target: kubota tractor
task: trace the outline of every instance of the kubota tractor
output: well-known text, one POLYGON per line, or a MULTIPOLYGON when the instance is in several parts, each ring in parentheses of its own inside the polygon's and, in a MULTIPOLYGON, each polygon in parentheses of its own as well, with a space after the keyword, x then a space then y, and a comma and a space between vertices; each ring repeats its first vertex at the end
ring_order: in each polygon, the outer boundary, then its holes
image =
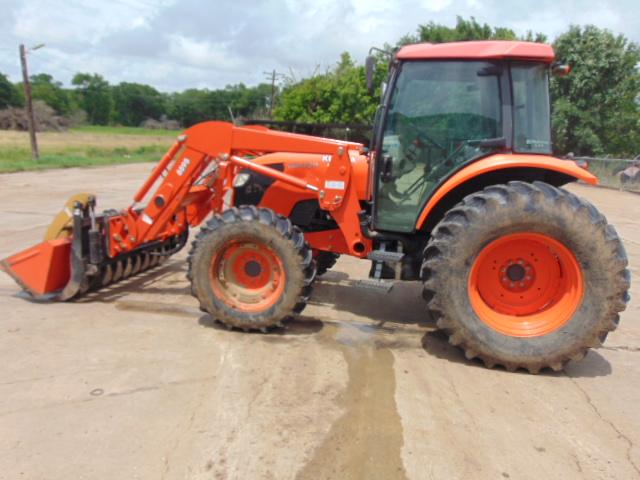
POLYGON ((372 261, 369 285, 384 294, 393 280, 422 280, 427 313, 468 358, 479 357, 488 366, 499 364, 511 371, 521 367, 535 373, 546 366, 559 371, 567 361, 583 357, 588 348, 598 346, 616 326, 628 299, 630 281, 625 251, 614 229, 591 204, 560 187, 576 179, 594 185, 598 179, 575 162, 552 157, 548 81, 550 72, 558 69, 551 46, 524 42, 485 41, 434 45, 424 44, 404 46, 391 59, 388 82, 376 118, 370 151, 355 143, 279 132, 256 126, 239 127, 223 122, 204 122, 186 130, 155 168, 126 209, 95 212, 95 197, 83 194, 72 198, 49 230, 43 243, 3 260, 1 267, 35 298, 68 300, 156 265, 185 246, 189 228, 202 224, 188 256, 188 277, 202 309, 229 328, 266 331, 303 310, 316 276, 331 267, 341 253, 372 261))

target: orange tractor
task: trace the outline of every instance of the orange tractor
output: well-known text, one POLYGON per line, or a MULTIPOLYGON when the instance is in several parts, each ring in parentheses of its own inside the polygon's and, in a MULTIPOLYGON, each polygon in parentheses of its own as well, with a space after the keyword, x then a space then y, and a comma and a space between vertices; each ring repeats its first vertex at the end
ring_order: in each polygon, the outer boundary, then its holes
POLYGON ((595 207, 560 186, 578 180, 594 185, 598 180, 578 163, 552 157, 548 74, 567 69, 555 63, 552 47, 543 44, 495 41, 404 46, 391 59, 388 81, 376 118, 370 151, 356 143, 279 132, 256 126, 239 127, 223 122, 205 122, 189 128, 177 140, 135 195, 133 204, 124 210, 96 212, 94 196, 80 195, 72 199, 50 229, 44 242, 2 261, 2 268, 37 299, 68 300, 155 266, 185 246, 189 228, 202 224, 189 253, 188 279, 203 311, 230 328, 266 331, 304 309, 316 276, 326 272, 341 254, 371 260, 370 278, 363 285, 385 293, 396 280, 422 280, 428 313, 469 358, 478 357, 487 365, 538 372, 542 368, 561 369, 568 361, 582 358, 589 347, 597 347, 615 327, 627 303, 630 280, 625 251, 617 234, 595 207))

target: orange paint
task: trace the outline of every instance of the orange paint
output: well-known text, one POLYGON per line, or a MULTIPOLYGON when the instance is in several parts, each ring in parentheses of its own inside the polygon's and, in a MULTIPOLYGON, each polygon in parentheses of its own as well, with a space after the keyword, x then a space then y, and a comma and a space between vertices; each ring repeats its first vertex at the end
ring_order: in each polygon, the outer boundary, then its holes
POLYGON ((445 195, 467 181, 488 172, 512 168, 534 168, 562 173, 577 179, 593 185, 597 184, 597 177, 586 170, 578 166, 575 162, 542 155, 508 154, 496 154, 477 161, 459 171, 446 181, 431 197, 417 220, 416 229, 420 229, 433 209, 445 195))
POLYGON ((327 230, 315 232, 306 232, 304 236, 306 241, 312 246, 312 248, 318 251, 325 251, 343 254, 350 254, 350 250, 340 229, 333 229, 331 230, 327 230))
POLYGON ((550 45, 530 42, 498 41, 479 41, 457 42, 435 44, 425 43, 403 46, 396 55, 399 60, 436 60, 440 59, 497 60, 505 59, 526 60, 550 63, 554 60, 555 56, 553 49, 550 45))
POLYGON ((491 328, 505 335, 515 337, 533 337, 546 335, 560 328, 570 320, 580 305, 584 294, 584 285, 581 267, 572 252, 559 241, 546 235, 532 232, 522 232, 503 236, 491 242, 479 253, 472 266, 468 281, 469 298, 476 315, 491 328))
POLYGON ((70 279, 70 256, 71 238, 64 238, 44 242, 4 259, 0 264, 0 268, 13 277, 20 284, 26 287, 29 292, 36 295, 56 292, 63 289, 70 279))
POLYGON ((249 313, 255 313, 263 311, 275 305, 283 294, 286 284, 286 273, 280 257, 268 246, 262 243, 248 240, 229 243, 215 253, 212 259, 210 271, 210 283, 215 296, 231 308, 249 313))

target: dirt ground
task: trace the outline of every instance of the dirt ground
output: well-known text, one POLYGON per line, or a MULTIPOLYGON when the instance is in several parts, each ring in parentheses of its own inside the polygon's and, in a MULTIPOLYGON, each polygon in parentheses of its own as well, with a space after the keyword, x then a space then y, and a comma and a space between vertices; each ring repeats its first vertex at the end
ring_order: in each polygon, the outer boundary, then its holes
MULTIPOLYGON (((198 311, 185 278, 184 251, 159 268, 78 303, 40 304, 26 300, 8 276, 0 274, 0 478, 5 479, 368 479, 583 479, 640 479, 640 326, 637 322, 640 311, 640 196, 576 185, 569 189, 590 199, 605 213, 624 239, 633 272, 632 302, 605 346, 559 374, 528 375, 488 369, 468 360, 437 333, 425 317, 419 283, 400 284, 387 296, 363 290, 353 284, 367 273, 368 263, 345 258, 316 285, 314 298, 301 319, 270 335, 227 332, 198 311)), ((0 175, 0 258, 39 241, 47 225, 67 197, 80 190, 96 192, 100 208, 124 207, 152 165, 136 165, 0 175)))

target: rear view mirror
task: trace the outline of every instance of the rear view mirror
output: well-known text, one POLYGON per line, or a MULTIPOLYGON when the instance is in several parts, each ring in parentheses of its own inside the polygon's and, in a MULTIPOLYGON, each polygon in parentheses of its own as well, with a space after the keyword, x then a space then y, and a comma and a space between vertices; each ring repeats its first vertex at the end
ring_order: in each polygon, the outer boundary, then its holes
POLYGON ((375 57, 371 55, 366 57, 365 63, 366 81, 366 86, 369 94, 373 94, 374 90, 374 77, 376 61, 375 57))

